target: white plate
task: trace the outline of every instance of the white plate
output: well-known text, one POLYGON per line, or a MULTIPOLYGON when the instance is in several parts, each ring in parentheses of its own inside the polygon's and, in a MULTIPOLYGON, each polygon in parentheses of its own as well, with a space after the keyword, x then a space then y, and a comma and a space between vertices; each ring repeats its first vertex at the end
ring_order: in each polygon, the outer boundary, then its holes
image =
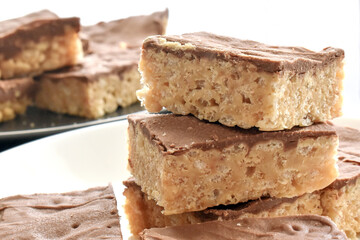
POLYGON ((91 187, 104 186, 111 182, 118 202, 119 215, 122 216, 121 221, 122 232, 125 240, 130 236, 126 218, 122 208, 124 202, 122 181, 128 178, 130 174, 127 170, 127 121, 123 120, 84 128, 58 134, 28 143, 1 153, 0 154, 0 197, 22 194, 45 193, 66 192, 76 190, 84 190, 91 187))
MULTIPOLYGON (((4 152, 0 154, 1 171, 0 178, 0 197, 21 194, 64 192, 75 190, 79 190, 97 186, 106 185, 110 182, 113 183, 116 196, 118 201, 119 213, 122 217, 121 224, 125 240, 129 235, 126 219, 122 207, 124 200, 122 193, 123 188, 121 182, 131 176, 127 170, 127 121, 118 121, 75 130, 55 135, 31 142, 4 152)), ((338 125, 348 126, 360 129, 360 119, 343 118, 339 118, 334 121, 338 125)))

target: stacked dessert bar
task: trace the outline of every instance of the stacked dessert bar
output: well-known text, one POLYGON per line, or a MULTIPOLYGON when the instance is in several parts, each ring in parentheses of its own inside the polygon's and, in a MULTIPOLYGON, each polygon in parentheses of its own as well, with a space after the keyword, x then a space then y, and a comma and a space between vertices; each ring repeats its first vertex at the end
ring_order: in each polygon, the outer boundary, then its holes
MULTIPOLYGON (((317 53, 304 48, 271 46, 252 41, 247 41, 201 32, 176 36, 154 36, 144 40, 140 64, 143 87, 138 96, 149 112, 157 112, 165 108, 173 113, 139 114, 129 115, 129 169, 134 177, 124 182, 127 188, 124 193, 127 198, 125 209, 128 215, 131 231, 135 235, 147 228, 182 225, 217 220, 234 220, 246 217, 273 217, 291 215, 314 214, 330 216, 351 238, 358 230, 360 212, 350 214, 343 205, 347 198, 354 199, 360 195, 355 189, 350 196, 344 188, 356 188, 359 174, 355 151, 349 156, 337 155, 338 143, 337 129, 343 138, 340 146, 347 145, 351 135, 327 122, 341 114, 343 67, 344 50, 328 47, 317 53), (344 199, 342 203, 335 203, 341 194, 344 199)), ((358 210, 360 204, 353 201, 358 210)))

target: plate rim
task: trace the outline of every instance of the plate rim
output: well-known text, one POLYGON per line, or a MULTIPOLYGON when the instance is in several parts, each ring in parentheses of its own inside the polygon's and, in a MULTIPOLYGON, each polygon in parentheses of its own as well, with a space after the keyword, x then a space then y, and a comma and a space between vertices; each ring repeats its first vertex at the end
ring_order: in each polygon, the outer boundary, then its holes
POLYGON ((144 110, 140 110, 142 111, 137 111, 130 113, 116 116, 107 118, 91 119, 88 121, 78 123, 76 122, 69 124, 59 126, 49 127, 36 128, 23 130, 19 130, 0 132, 0 144, 2 141, 15 140, 20 140, 24 139, 39 138, 53 135, 59 133, 65 132, 91 126, 108 123, 121 120, 125 120, 129 114, 145 112, 144 110))

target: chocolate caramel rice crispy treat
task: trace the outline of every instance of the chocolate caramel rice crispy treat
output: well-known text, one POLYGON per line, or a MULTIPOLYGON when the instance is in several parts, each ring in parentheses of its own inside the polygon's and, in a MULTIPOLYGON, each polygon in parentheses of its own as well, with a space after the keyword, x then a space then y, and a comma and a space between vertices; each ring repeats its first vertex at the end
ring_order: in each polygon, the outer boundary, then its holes
POLYGON ((144 230, 140 235, 140 239, 145 240, 176 240, 199 239, 215 240, 241 239, 245 239, 288 240, 332 239, 341 240, 347 239, 345 234, 337 228, 337 226, 328 218, 315 215, 304 215, 302 216, 293 216, 270 218, 246 218, 237 220, 225 221, 214 221, 198 224, 189 225, 164 228, 156 228, 144 230))
POLYGON ((138 97, 149 112, 158 112, 164 107, 171 112, 184 115, 191 114, 200 119, 205 119, 212 122, 218 121, 224 125, 245 128, 257 127, 263 131, 290 129, 295 126, 308 126, 315 122, 323 122, 341 115, 343 67, 344 50, 329 47, 317 52, 299 47, 288 47, 272 46, 257 42, 226 37, 204 32, 199 32, 172 36, 153 36, 146 39, 143 44, 142 53, 139 68, 142 73, 143 88, 137 93, 138 97))
POLYGON ((134 177, 124 182, 125 187, 124 194, 127 198, 124 206, 127 217, 129 221, 129 226, 133 235, 137 235, 145 229, 165 227, 168 226, 178 226, 188 224, 192 224, 216 220, 233 220, 248 217, 271 217, 295 215, 312 214, 322 215, 322 210, 320 200, 320 192, 316 192, 304 194, 300 196, 291 198, 263 198, 233 205, 222 205, 210 208, 200 211, 169 215, 162 215, 163 207, 157 205, 155 201, 147 196, 135 182, 134 177))
POLYGON ((145 16, 137 16, 105 23, 104 22, 91 26, 86 26, 82 28, 83 39, 87 46, 86 49, 87 54, 79 65, 55 71, 42 75, 39 79, 39 90, 36 97, 36 104, 38 107, 61 113, 80 116, 90 118, 98 118, 108 113, 114 112, 119 107, 126 107, 136 102, 136 90, 140 89, 140 74, 138 70, 138 63, 140 55, 140 41, 150 35, 165 33, 168 14, 167 10, 162 12, 158 12, 145 16))
POLYGON ((1 218, 0 225, 0 239, 4 240, 23 239, 29 240, 48 239, 106 239, 121 240, 122 238, 116 201, 112 186, 89 189, 85 191, 80 191, 57 194, 46 194, 20 195, 8 197, 0 199, 0 214, 1 218))
POLYGON ((76 64, 82 56, 82 50, 81 43, 78 37, 78 33, 80 29, 79 18, 60 18, 50 11, 45 10, 37 12, 18 18, 0 22, 0 79, 6 79, 15 77, 30 76, 37 75, 45 71, 57 69, 62 67, 76 64))
POLYGON ((124 107, 128 106, 136 101, 135 91, 140 88, 138 66, 139 49, 119 49, 112 52, 92 54, 85 57, 81 64, 60 70, 46 73, 39 77, 39 85, 36 97, 36 106, 40 108, 47 109, 55 112, 62 113, 90 118, 98 118, 108 113, 114 112, 120 106, 124 107))
POLYGON ((0 122, 7 121, 15 118, 17 114, 23 114, 26 110, 27 106, 32 105, 33 101, 36 85, 32 78, 17 78, 19 79, 0 80, 0 122))
POLYGON ((335 155, 338 144, 338 139, 335 131, 328 123, 317 124, 304 128, 297 127, 287 131, 269 132, 262 132, 255 129, 246 129, 227 127, 219 124, 202 121, 192 116, 185 116, 170 114, 133 114, 128 117, 129 125, 129 169, 142 191, 164 208, 163 214, 167 215, 201 210, 222 204, 234 204, 259 198, 263 196, 276 197, 292 197, 312 192, 325 187, 335 180, 338 174, 335 155))

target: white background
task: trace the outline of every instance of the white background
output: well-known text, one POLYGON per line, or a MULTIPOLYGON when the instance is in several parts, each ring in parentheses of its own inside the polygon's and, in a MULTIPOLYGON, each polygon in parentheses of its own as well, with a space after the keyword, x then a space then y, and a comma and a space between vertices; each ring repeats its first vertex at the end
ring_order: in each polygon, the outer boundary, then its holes
POLYGON ((67 0, 57 1, 34 1, 8 1, 0 8, 0 20, 18 17, 25 14, 43 9, 49 9, 62 17, 79 16, 83 25, 95 24, 100 21, 107 21, 135 15, 148 14, 168 8, 170 12, 168 29, 167 34, 178 34, 196 31, 206 31, 245 39, 249 39, 276 45, 294 45, 306 47, 313 50, 319 50, 328 46, 339 47, 345 50, 346 61, 345 70, 346 75, 344 83, 344 115, 351 117, 360 117, 359 95, 360 91, 359 68, 359 0, 295 0, 291 1, 277 0, 229 1, 225 0, 211 1, 159 1, 155 0, 147 1, 118 0, 108 1, 71 1, 67 0))

